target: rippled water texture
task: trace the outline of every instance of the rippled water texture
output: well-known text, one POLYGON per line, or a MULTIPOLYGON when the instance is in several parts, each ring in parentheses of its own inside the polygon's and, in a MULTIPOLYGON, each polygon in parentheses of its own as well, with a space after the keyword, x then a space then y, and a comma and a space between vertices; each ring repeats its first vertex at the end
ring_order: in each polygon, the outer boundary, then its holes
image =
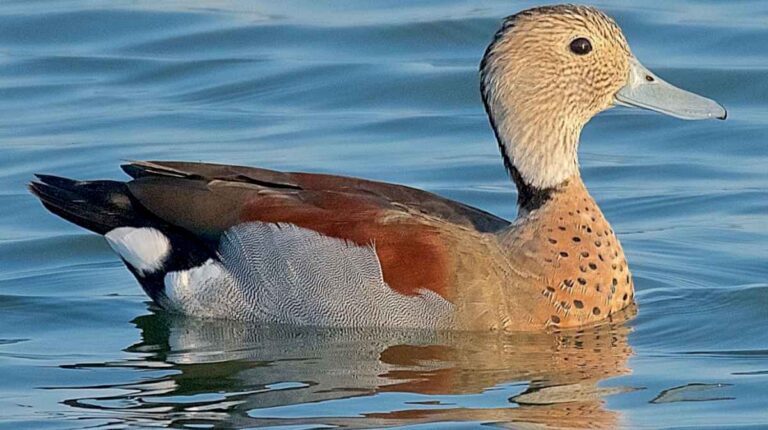
POLYGON ((0 5, 0 428, 10 429, 168 427, 215 428, 274 426, 296 429, 320 426, 461 428, 490 423, 507 427, 762 428, 768 425, 768 139, 768 4, 762 1, 598 2, 618 20, 638 57, 668 81, 721 101, 730 110, 727 122, 684 122, 654 114, 616 109, 598 117, 585 129, 580 156, 585 180, 620 236, 636 278, 638 314, 627 323, 574 332, 483 337, 446 333, 300 329, 181 319, 149 309, 146 297, 103 240, 48 214, 24 188, 34 171, 89 178, 123 178, 117 166, 124 159, 201 160, 360 176, 421 187, 514 218, 515 192, 504 171, 478 96, 477 62, 501 18, 533 3, 504 1, 329 1, 143 0, 89 1, 4 0, 0 5))

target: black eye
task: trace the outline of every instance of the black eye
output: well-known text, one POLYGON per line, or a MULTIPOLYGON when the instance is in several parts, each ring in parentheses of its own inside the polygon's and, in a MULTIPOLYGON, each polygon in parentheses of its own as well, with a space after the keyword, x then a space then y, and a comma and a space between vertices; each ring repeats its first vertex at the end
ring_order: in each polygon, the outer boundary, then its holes
POLYGON ((592 47, 591 43, 588 39, 579 37, 573 40, 570 44, 570 50, 574 53, 578 55, 585 55, 592 51, 592 47))

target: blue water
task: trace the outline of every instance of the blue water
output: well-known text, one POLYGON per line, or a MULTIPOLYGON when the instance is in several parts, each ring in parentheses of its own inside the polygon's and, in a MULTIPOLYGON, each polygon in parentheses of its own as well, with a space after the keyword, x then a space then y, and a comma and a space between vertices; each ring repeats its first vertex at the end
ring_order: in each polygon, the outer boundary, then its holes
POLYGON ((637 287, 637 316, 624 323, 577 332, 500 336, 470 336, 448 333, 298 329, 183 319, 151 310, 143 293, 102 239, 48 214, 23 187, 35 171, 85 178, 123 178, 117 166, 125 159, 201 160, 360 176, 424 188, 512 219, 516 192, 505 174, 478 96, 477 62, 502 17, 534 3, 501 1, 362 1, 112 0, 3 0, 0 9, 0 427, 11 429, 80 428, 320 428, 324 426, 438 428, 470 428, 490 423, 504 427, 641 428, 768 428, 768 50, 768 3, 763 1, 597 2, 618 20, 640 60, 670 82, 720 101, 730 110, 727 122, 685 122, 649 113, 616 109, 598 117, 585 129, 580 155, 584 179, 623 241, 637 287))

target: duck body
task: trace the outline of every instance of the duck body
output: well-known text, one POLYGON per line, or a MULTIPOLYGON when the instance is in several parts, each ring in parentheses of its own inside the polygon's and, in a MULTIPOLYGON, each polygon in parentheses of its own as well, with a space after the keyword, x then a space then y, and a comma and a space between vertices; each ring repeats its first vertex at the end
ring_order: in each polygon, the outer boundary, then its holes
POLYGON ((67 220, 103 235, 150 297, 161 308, 194 316, 322 326, 371 326, 409 328, 526 331, 579 326, 605 320, 632 303, 634 295, 632 280, 620 242, 580 178, 577 158, 580 130, 594 115, 618 103, 659 111, 686 119, 726 118, 725 110, 715 102, 675 88, 649 72, 633 57, 616 23, 594 8, 568 5, 530 9, 507 18, 487 50, 481 64, 481 92, 505 165, 518 189, 518 216, 513 222, 421 190, 360 179, 319 174, 287 173, 248 167, 181 162, 134 162, 123 166, 131 181, 79 181, 42 174, 29 187, 47 209, 67 220))
POLYGON ((177 162, 139 162, 122 166, 135 179, 126 183, 110 181, 78 181, 41 175, 31 189, 52 212, 104 235, 155 303, 166 309, 196 316, 324 326, 376 326, 472 330, 528 330, 579 325, 601 319, 629 304, 633 289, 622 281, 618 291, 610 282, 615 277, 629 278, 621 248, 593 200, 578 180, 555 192, 544 204, 512 223, 485 212, 417 189, 359 179, 315 174, 294 174, 246 167, 177 162))

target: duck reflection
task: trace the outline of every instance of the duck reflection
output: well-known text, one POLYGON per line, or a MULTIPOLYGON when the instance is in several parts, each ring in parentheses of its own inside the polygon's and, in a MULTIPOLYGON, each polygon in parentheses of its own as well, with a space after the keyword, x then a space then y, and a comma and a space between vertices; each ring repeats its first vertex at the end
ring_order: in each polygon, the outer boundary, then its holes
POLYGON ((204 321, 163 314, 146 315, 135 320, 143 340, 127 348, 132 357, 122 362, 72 365, 76 368, 131 368, 139 371, 130 374, 131 382, 99 387, 81 387, 90 397, 65 401, 70 406, 99 412, 97 417, 130 426, 162 425, 174 427, 205 424, 217 428, 317 424, 359 428, 450 421, 493 422, 503 426, 517 427, 525 423, 547 428, 612 428, 622 425, 619 413, 604 408, 604 397, 628 388, 602 388, 598 382, 630 372, 626 363, 632 352, 627 340, 629 330, 623 323, 635 314, 632 307, 605 325, 577 330, 548 333, 490 334, 364 329, 328 329, 258 325, 229 321, 204 321))

